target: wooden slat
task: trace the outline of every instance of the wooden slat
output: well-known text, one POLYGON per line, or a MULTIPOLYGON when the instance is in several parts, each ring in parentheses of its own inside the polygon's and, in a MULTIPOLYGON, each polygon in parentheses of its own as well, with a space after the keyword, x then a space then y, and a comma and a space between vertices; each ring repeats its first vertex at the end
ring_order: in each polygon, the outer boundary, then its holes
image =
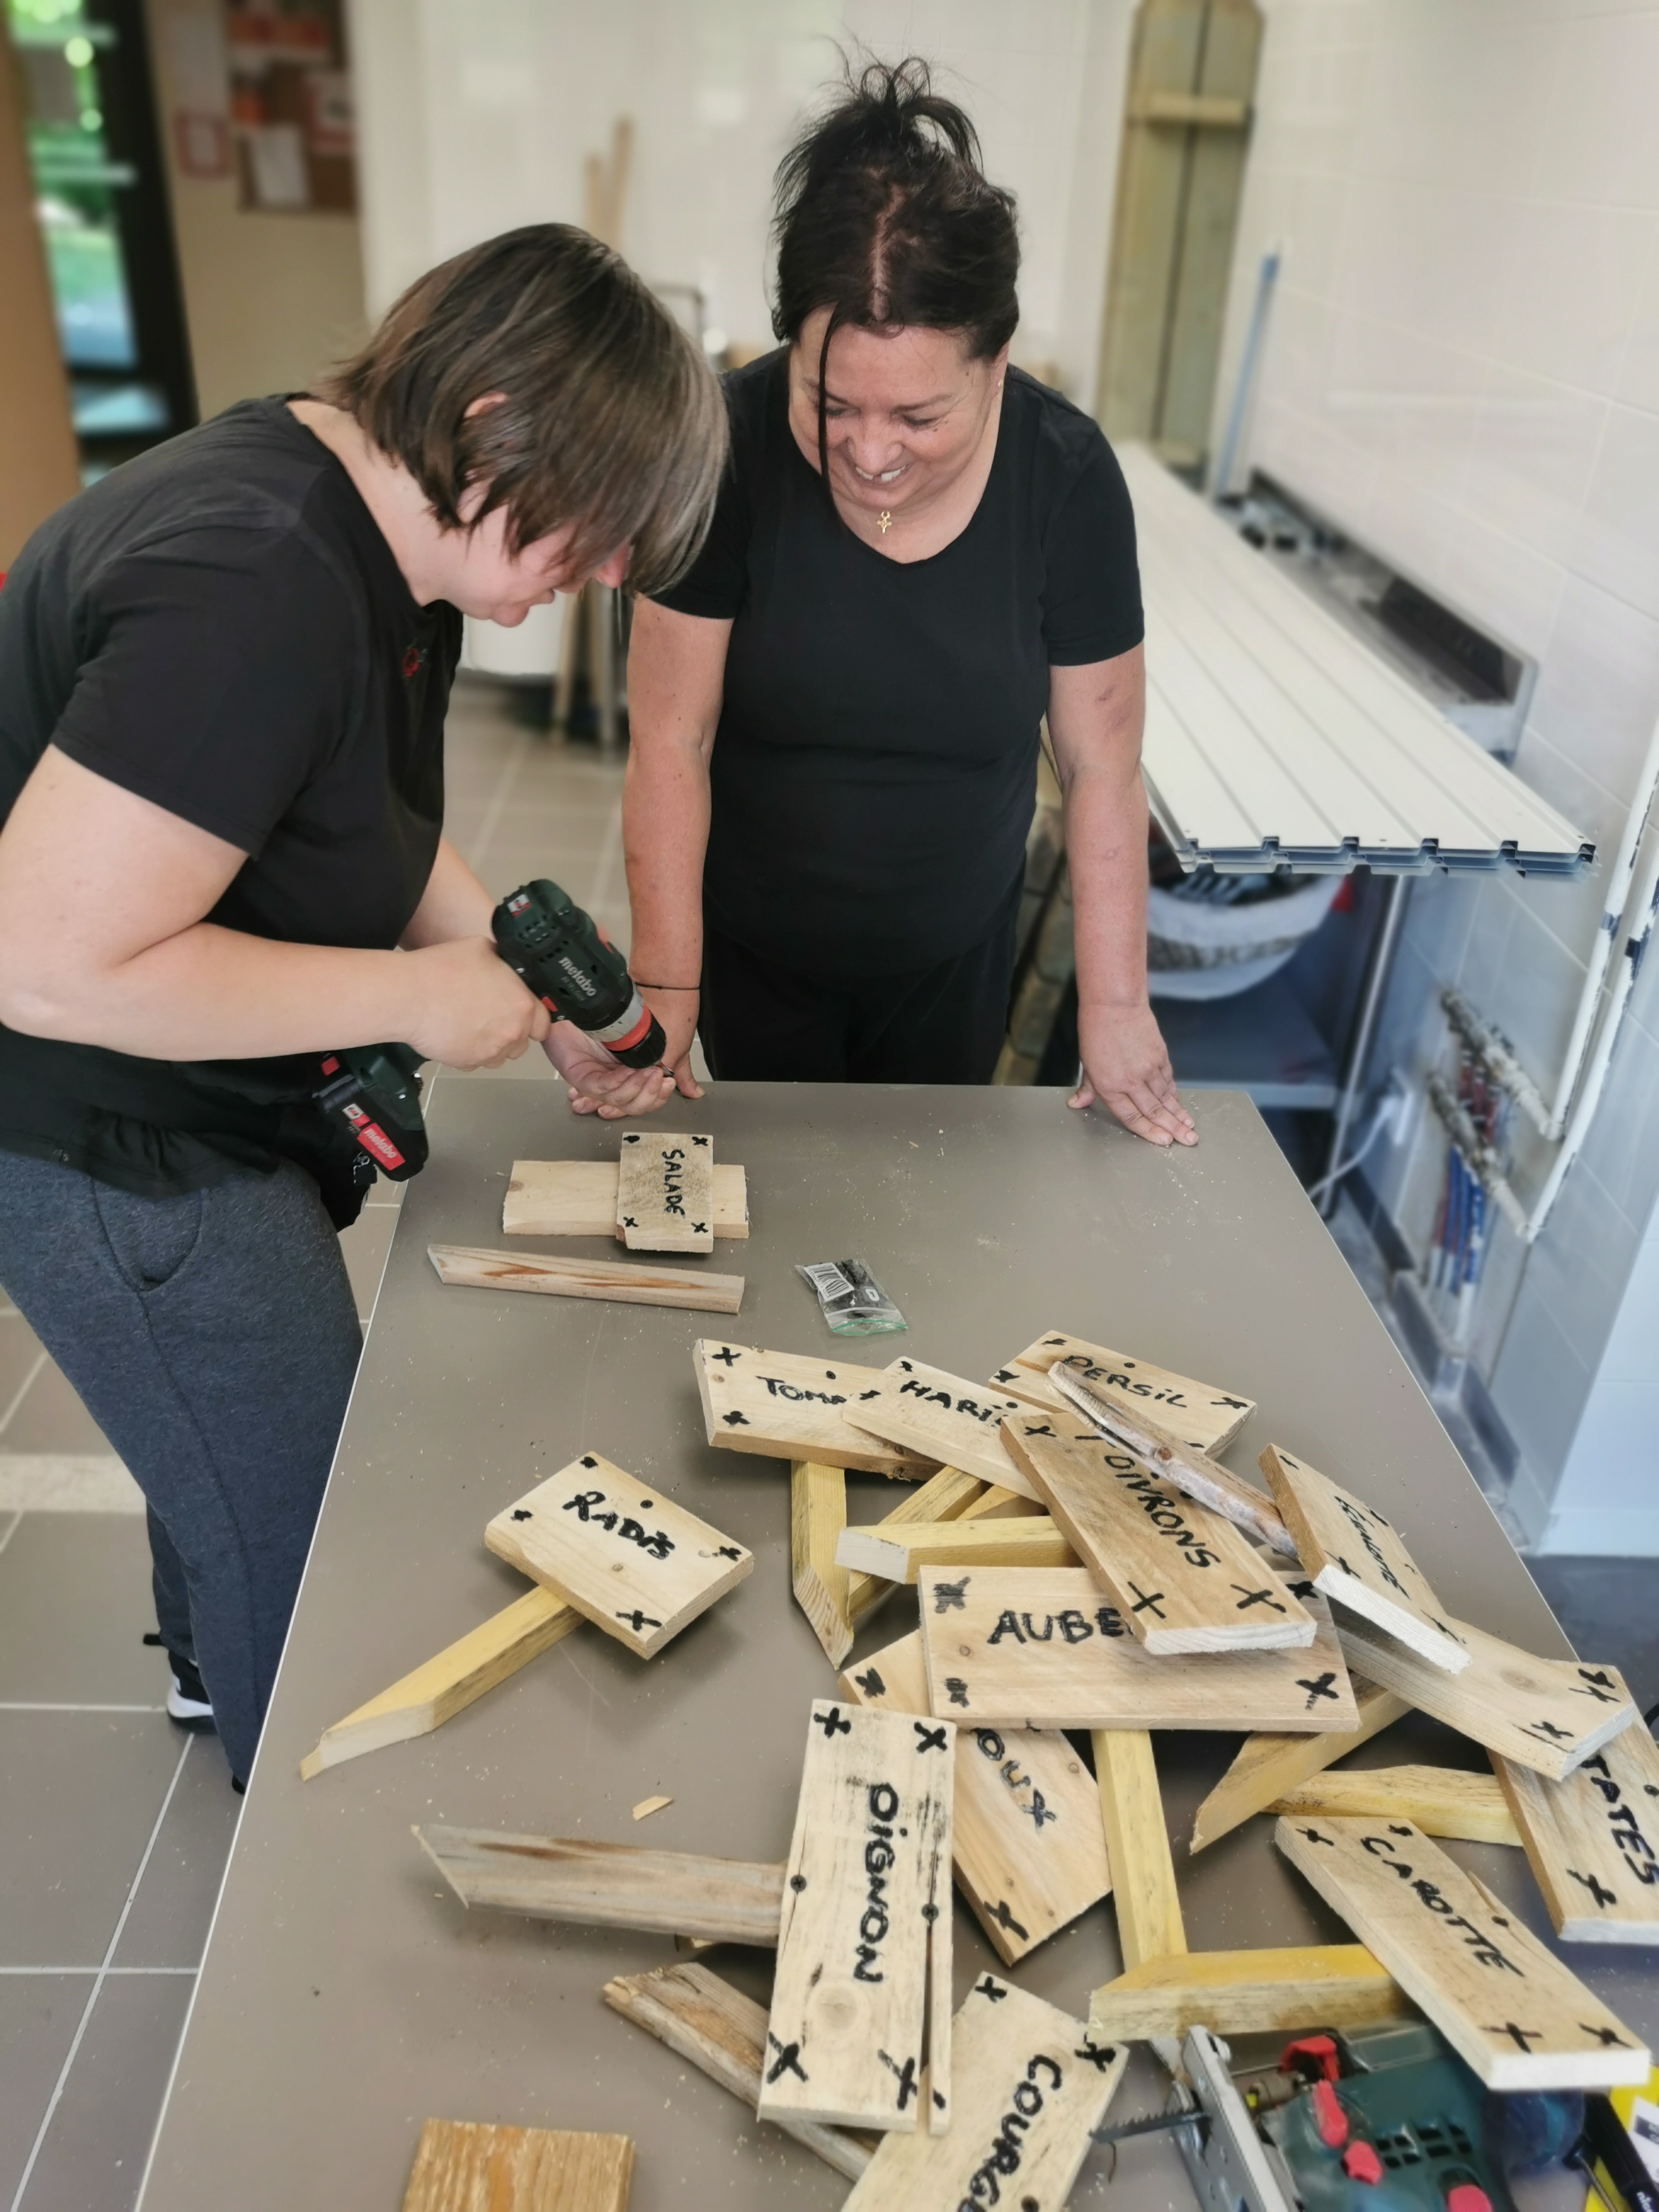
POLYGON ((1121 1954, 1126 1968, 1186 1952, 1188 1948, 1150 1734, 1142 1729, 1094 1730, 1092 1735, 1098 1792, 1114 1883, 1114 1900, 1121 1954))
POLYGON ((938 1461, 875 1439, 844 1418, 862 1395, 878 1387, 881 1372, 836 1356, 823 1359, 702 1339, 693 1355, 709 1445, 793 1462, 804 1459, 857 1471, 919 1480, 938 1471, 938 1461))
MULTIPOLYGON (((647 1972, 614 1978, 601 1990, 605 2002, 631 2023, 644 2029, 740 2100, 753 2112, 759 2100, 767 2021, 765 2009, 700 1964, 679 1962, 647 1972)), ((793 2118, 775 2123, 847 2179, 856 2180, 870 2163, 873 2145, 854 2133, 793 2118)))
POLYGON ((1275 1828, 1275 1843, 1334 1910, 1338 1911, 1489 2088, 1504 2091, 1600 2088, 1646 2082, 1651 2054, 1636 2036, 1521 1923, 1493 1906, 1485 1893, 1441 1848, 1407 1821, 1281 1819, 1275 1828))
POLYGON ((627 2212, 634 2160, 634 2144, 628 2136, 431 2119, 424 2124, 402 2212, 627 2212))
POLYGON ((1030 1494, 1026 1480, 1008 1458, 999 1429, 1006 1414, 1019 1410, 1017 1400, 947 1372, 902 1356, 860 1390, 846 1417, 858 1428, 963 1469, 985 1481, 1020 1494, 1030 1494))
POLYGON ((381 1747, 430 1733, 580 1626, 585 1616, 553 1594, 538 1586, 325 1730, 315 1748, 300 1763, 301 1778, 307 1781, 327 1769, 381 1747))
POLYGON ((1363 1944, 1188 1954, 1151 1958, 1092 1992, 1089 2032, 1096 2042, 1143 2041, 1156 2037, 1183 2039, 1193 2027, 1201 2025, 1223 2036, 1304 2030, 1313 2024, 1345 2030, 1382 2024, 1409 2012, 1409 2004, 1389 1973, 1363 1944))
POLYGON ((777 1943, 785 1869, 779 1864, 721 1859, 584 1840, 428 1825, 412 1832, 464 1905, 490 1906, 571 1924, 620 1927, 772 1948, 777 1943))
POLYGON ((1082 1728, 1264 1729, 1311 1733, 1356 1729, 1358 1716, 1345 1665, 1322 1599, 1305 1600, 1318 1625, 1315 1643, 1309 1650, 1158 1658, 1134 1640, 1085 1570, 974 1570, 929 1568, 920 1572, 922 1630, 932 1708, 968 1727, 1018 1725, 1082 1728))
POLYGON ((1289 1585, 1266 1566, 1237 1527, 1174 1489, 1133 1455, 1079 1427, 1070 1407, 1052 1415, 1034 1407, 1003 1423, 1004 1443, 1079 1557, 1147 1650, 1160 1656, 1309 1647, 1315 1638, 1315 1623, 1289 1585))
POLYGON ((1188 1850, 1194 1855, 1291 1790, 1366 1742, 1411 1709, 1406 1700, 1353 1673, 1350 1679, 1357 1708, 1358 1729, 1316 1735, 1274 1731, 1252 1735, 1197 1812, 1188 1850))
POLYGON ((632 1250, 712 1253, 714 1243, 713 1138, 708 1135, 653 1131, 624 1133, 621 1139, 616 1227, 623 1243, 632 1250))
MULTIPOLYGON (((1111 1884, 1103 1821, 1095 1785, 1067 1739, 1057 1730, 959 1730, 956 1738, 952 1851, 957 1883, 1004 1965, 1012 1966, 1109 1893, 1111 1884)), ((925 1715, 929 1710, 920 1635, 914 1632, 844 1673, 840 1685, 848 1698, 890 1710, 925 1715)))
MULTIPOLYGON (((619 1166, 616 1161, 518 1160, 514 1163, 503 1206, 502 1232, 515 1235, 617 1237, 619 1166)), ((714 1170, 714 1229, 716 1238, 748 1238, 749 1224, 746 1175, 743 1166, 716 1162, 714 1170)))
POLYGON ((1065 1535, 1048 1516, 1038 1516, 890 1526, 884 1522, 843 1528, 836 1555, 842 1566, 903 1584, 914 1584, 923 1565, 1051 1567, 1078 1565, 1078 1558, 1065 1535))
POLYGON ((484 1532, 486 1545, 641 1657, 649 1658, 753 1571, 753 1554, 667 1496, 591 1451, 571 1462, 490 1521, 484 1532))
POLYGON ((832 1665, 839 1667, 852 1648, 854 1631, 848 1610, 848 1575, 837 1559, 837 1543, 846 1526, 847 1504, 844 1469, 799 1460, 791 1468, 791 1550, 793 1591, 832 1665))
POLYGON ((996 1485, 984 1485, 979 1497, 968 1505, 960 1516, 964 1522, 1039 1516, 1043 1510, 1037 1501, 996 1485))
POLYGON ((1447 1623, 1440 1602, 1397 1532, 1383 1516, 1319 1471, 1270 1443, 1258 1460, 1297 1547, 1304 1568, 1323 1594, 1366 1618, 1450 1674, 1461 1672, 1468 1663, 1468 1646, 1447 1623))
POLYGON ((1050 1370, 1058 1364, 1073 1369, 1098 1395, 1145 1408, 1186 1442, 1207 1453, 1219 1454, 1233 1439, 1255 1409, 1254 1401, 1060 1330, 1050 1330, 1013 1358, 990 1378, 1011 1395, 1053 1409, 1066 1404, 1050 1381, 1050 1370))
POLYGON ((1502 1756, 1494 1759, 1497 1775, 1558 1935, 1565 1942, 1648 1946, 1659 1945, 1659 1746, 1639 1721, 1590 1756, 1566 1779, 1553 1783, 1502 1756))
POLYGON ((921 2125, 924 2086, 934 2124, 948 2122, 951 2097, 948 2062, 925 2039, 928 1993, 936 1980, 935 1952, 950 1953, 950 1868, 954 1731, 951 1725, 833 1700, 813 1703, 787 1880, 759 2110, 763 2118, 787 2113, 834 2124, 910 2132, 921 2125))
POLYGON ((1364 1620, 1349 1613, 1337 1624, 1342 1647, 1352 1668, 1488 1749, 1559 1780, 1639 1717, 1618 1669, 1576 1661, 1543 1661, 1460 1620, 1449 1624, 1470 1651, 1469 1664, 1453 1676, 1364 1620))
POLYGON ((1264 1808, 1272 1814, 1345 1817, 1390 1815, 1411 1821, 1424 1832, 1435 1837, 1518 1846, 1522 1840, 1498 1782, 1492 1776, 1425 1765, 1328 1771, 1285 1790, 1264 1808))
POLYGON ((497 1252, 435 1243, 428 1247, 428 1256, 443 1283, 448 1285, 520 1291, 732 1314, 739 1311, 744 1287, 742 1276, 678 1271, 653 1265, 497 1252))
MULTIPOLYGON (((946 1466, 902 1498, 879 1525, 888 1529, 915 1522, 938 1522, 963 1518, 988 1496, 988 1486, 957 1469, 946 1466)), ((848 1615, 856 1632, 898 1586, 884 1577, 852 1571, 848 1577, 848 1615)))
POLYGON ((1030 1992, 986 1974, 976 1983, 955 2016, 957 2117, 944 2136, 889 2134, 884 2137, 867 2171, 846 2200, 844 2212, 956 2212, 962 2205, 1063 2207, 1121 2081, 1128 2055, 1122 2047, 1091 2048, 1083 2025, 1030 1992))

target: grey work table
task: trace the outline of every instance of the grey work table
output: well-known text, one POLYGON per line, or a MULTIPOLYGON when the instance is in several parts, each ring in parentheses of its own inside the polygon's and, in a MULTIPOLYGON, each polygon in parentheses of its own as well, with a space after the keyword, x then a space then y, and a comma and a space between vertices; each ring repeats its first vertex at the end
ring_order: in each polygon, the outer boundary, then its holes
MULTIPOLYGON (((884 1364, 899 1351, 975 1378, 1056 1327, 1250 1395, 1260 1408, 1227 1456, 1243 1472, 1270 1437, 1292 1446, 1395 1517, 1455 1611, 1547 1656, 1565 1653, 1561 1633, 1249 1103, 1233 1092, 1197 1094, 1200 1148, 1159 1154, 1051 1091, 726 1085, 660 1119, 715 1134, 718 1158, 747 1167, 754 1233, 702 1264, 748 1278, 739 1318, 441 1286, 425 1254, 430 1240, 500 1248, 501 1196, 515 1157, 615 1157, 617 1127, 574 1121, 548 1081, 441 1079, 433 1099, 433 1161, 406 1197, 142 2203, 144 2212, 397 2211, 426 2116, 625 2131, 637 2142, 633 2208, 840 2204, 848 2183, 599 2001, 604 1980, 672 1959, 666 1940, 462 1910, 410 1835, 416 1821, 569 1834, 756 1860, 787 1857, 810 1698, 832 1689, 831 1670, 790 1592, 787 1467, 706 1447, 690 1347, 702 1334, 884 1364), (754 1549, 753 1575, 648 1663, 586 1626, 435 1734, 300 1782, 295 1767, 326 1725, 507 1602, 526 1586, 482 1545, 489 1516, 586 1448, 644 1475, 754 1549), (908 1337, 836 1343, 793 1266, 850 1254, 866 1258, 910 1320, 908 1337), (629 1808, 661 1791, 673 1805, 636 1828, 629 1808)), ((1254 1821, 1186 1865, 1190 1814, 1236 1749, 1236 1736, 1161 1735, 1157 1744, 1192 1948, 1347 1940, 1254 1821)), ((1110 1905, 1100 1905, 1030 1957, 1015 1978, 1083 2015, 1091 1988, 1121 1970, 1110 1905)), ((1174 2150, 1157 2141, 1123 2145, 1111 2189, 1134 2212, 1190 2203, 1174 2150)), ((1659 2029, 1652 1964, 1584 1960, 1573 1961, 1634 2027, 1659 2029)), ((1451 1846, 1541 1930, 1541 1909, 1518 1851, 1451 1846)), ((1413 1720, 1358 1755, 1484 1764, 1475 1747, 1413 1720)), ((994 1959, 960 1905, 955 1919, 957 1997, 994 1959)), ((915 1626, 915 1595, 900 1592, 865 1630, 860 1654, 915 1626)), ((763 1998, 765 1954, 728 1948, 710 1963, 763 1998)), ((851 1517, 873 1519, 901 1493, 860 1478, 851 1517)), ((1139 2053, 1119 2109, 1160 2096, 1155 2069, 1139 2053)), ((1073 2205, 1107 2202, 1104 2153, 1086 2166, 1073 2205)), ((528 1239, 523 1249, 600 1253, 602 1244, 528 1239)))

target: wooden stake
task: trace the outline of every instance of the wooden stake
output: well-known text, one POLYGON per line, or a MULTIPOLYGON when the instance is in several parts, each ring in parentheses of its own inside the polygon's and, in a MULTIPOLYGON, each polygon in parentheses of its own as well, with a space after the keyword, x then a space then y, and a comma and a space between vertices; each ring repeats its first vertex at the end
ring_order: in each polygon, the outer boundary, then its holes
POLYGON ((1490 1776, 1431 1766, 1408 1765, 1324 1773, 1285 1791, 1266 1808, 1268 1812, 1288 1816, 1391 1816, 1411 1820, 1421 1832, 1435 1837, 1514 1845, 1522 1840, 1497 1781, 1490 1776))
POLYGON ((1065 2203, 1122 2076, 1128 2054, 1121 2047, 1097 2049, 1089 2045, 1083 2024, 1027 1991, 985 1974, 975 1984, 957 2014, 958 2118, 946 2136, 886 2134, 865 2175, 846 2200, 844 2212, 954 2212, 960 2204, 1059 2208, 1065 2203))
POLYGON ((1648 2049, 1524 1925, 1492 1906, 1486 1894, 1440 1847, 1407 1821, 1279 1820, 1274 1842, 1323 1898, 1347 1922, 1488 2087, 1501 2091, 1599 2088, 1645 2082, 1651 2061, 1648 2049))
POLYGON ((402 2212, 627 2212, 634 2160, 634 2142, 627 2136, 428 2119, 422 2129, 402 2212))
MULTIPOLYGON (((1108 1893, 1111 1882, 1098 1797, 1083 1762, 1060 1731, 1012 1729, 957 1732, 951 1854, 957 1882, 1003 1964, 1012 1966, 1108 1893)), ((890 1710, 924 1715, 929 1709, 920 1635, 914 1632, 842 1674, 839 1686, 850 1699, 890 1710)))
POLYGON ((1037 1500, 995 1485, 982 1486, 980 1496, 964 1510, 960 1517, 968 1522, 1036 1516, 1045 1510, 1037 1500))
POLYGON ((1126 1968, 1188 1951, 1151 1738, 1145 1730, 1093 1730, 1092 1735, 1097 1787, 1114 1883, 1113 1893, 1121 1953, 1126 1968))
POLYGON ((708 1253, 714 1246, 713 1138, 708 1135, 654 1132, 625 1132, 621 1139, 616 1226, 618 1236, 629 1249, 708 1253))
POLYGON ((1235 1526, 1164 1482, 1138 1458, 1090 1430, 1079 1435, 1069 1407, 1062 1416, 1030 1408, 1002 1425, 1007 1450, 1138 1639, 1158 1656, 1309 1647, 1316 1636, 1313 1618, 1235 1526))
POLYGON ((753 1554, 665 1496, 596 1454, 587 1452, 560 1470, 489 1522, 485 1544, 641 1657, 650 1657, 753 1570, 753 1554))
POLYGON ((428 1256, 445 1285, 514 1291, 732 1314, 739 1311, 744 1283, 741 1276, 684 1272, 653 1266, 602 1261, 503 1253, 435 1243, 428 1247, 428 1256))
POLYGON ((1292 2032, 1315 2026, 1348 2029, 1382 2024, 1410 2011, 1406 1999, 1387 1971, 1362 1944, 1192 1954, 1150 1959, 1092 1993, 1089 2033, 1096 2042, 1149 2040, 1153 2035, 1181 2039, 1200 2024, 1221 2035, 1292 2032))
POLYGON ((1049 1567, 1078 1565, 1078 1559, 1065 1536, 1047 1515, 1004 1520, 915 1522, 890 1528, 886 1522, 842 1528, 835 1554, 841 1566, 906 1584, 915 1584, 921 1565, 1049 1567))
MULTIPOLYGON (((611 2008, 695 2065, 754 2111, 759 2101, 767 2024, 766 2010, 701 1965, 677 1963, 647 1972, 616 1978, 603 1986, 602 1996, 611 2008)), ((866 2137, 792 2117, 775 2123, 846 2178, 856 2180, 870 2164, 873 2147, 866 2137)))
POLYGON ((791 1545, 793 1590, 832 1665, 839 1667, 853 1646, 854 1631, 848 1611, 848 1578, 846 1567, 838 1562, 836 1543, 846 1525, 847 1507, 844 1469, 799 1460, 792 1464, 791 1545))
MULTIPOLYGON (((616 1161, 515 1160, 503 1204, 502 1230, 511 1236, 617 1237, 619 1167, 616 1161)), ((744 1167, 716 1162, 713 1170, 714 1233, 716 1238, 746 1239, 750 1234, 746 1176, 744 1167)))
POLYGON ((1573 1661, 1543 1661, 1460 1620, 1450 1624, 1470 1653, 1466 1669, 1454 1677, 1366 1621, 1349 1614, 1338 1626, 1342 1647, 1353 1668, 1487 1748, 1559 1781, 1639 1717, 1617 1669, 1573 1661))
POLYGON ((1253 1401, 1059 1331, 1050 1331, 1018 1355, 990 1379, 1016 1395, 1053 1410, 1066 1404, 1049 1377, 1056 1364, 1068 1368, 1102 1397, 1118 1400, 1127 1410, 1143 1409, 1194 1449, 1218 1455, 1237 1434, 1255 1408, 1253 1401))
POLYGON ((300 1777, 307 1781, 325 1770, 377 1749, 431 1732, 580 1626, 583 1615, 549 1591, 536 1587, 326 1729, 314 1749, 300 1763, 300 1777))
POLYGON ((1322 1592, 1376 1624, 1446 1671, 1458 1674, 1468 1664, 1468 1648, 1445 1620, 1440 1603, 1394 1528, 1382 1515, 1318 1471, 1270 1443, 1258 1457, 1304 1568, 1322 1592))
POLYGON ((1199 1808, 1188 1847, 1189 1854, 1195 1854, 1291 1790, 1366 1742, 1411 1709, 1404 1699, 1355 1674, 1350 1676, 1359 1724, 1356 1730, 1319 1735, 1268 1733, 1250 1735, 1214 1790, 1199 1808))
POLYGON ((1018 1494, 1031 1495, 1028 1480, 1008 1457, 999 1429, 1004 1417, 1019 1410, 1018 1401, 945 1371, 901 1357, 858 1392, 846 1419, 864 1431, 945 1462, 990 1483, 1018 1494))
POLYGON ((763 1352, 752 1344, 720 1344, 705 1336, 692 1349, 708 1439, 724 1451, 757 1452, 764 1459, 808 1459, 823 1467, 850 1468, 861 1474, 897 1474, 913 1481, 939 1472, 936 1462, 895 1444, 880 1444, 842 1417, 861 1394, 878 1382, 879 1369, 860 1366, 855 1360, 805 1358, 795 1352, 763 1352))
POLYGON ((784 1870, 781 1865, 706 1857, 625 1845, 446 1826, 416 1826, 412 1832, 464 1905, 491 1906, 572 1924, 620 1927, 772 1948, 777 1943, 784 1870))
MULTIPOLYGON (((887 1529, 916 1522, 943 1522, 963 1518, 990 1492, 977 1479, 946 1466, 903 1498, 879 1525, 887 1529)), ((848 1615, 855 1632, 897 1586, 884 1577, 850 1571, 848 1577, 848 1615)))
POLYGON ((814 1701, 786 1887, 759 2112, 763 2118, 787 2113, 831 2124, 908 2132, 917 2128, 925 2080, 931 2118, 949 2122, 948 2018, 932 2021, 932 2052, 924 2034, 929 1992, 938 1987, 939 1953, 948 1976, 951 1925, 950 1861, 954 1730, 951 1725, 827 1699, 814 1701))
POLYGON ((1346 1672, 1322 1599, 1305 1600, 1317 1626, 1315 1643, 1307 1650, 1157 1658, 1135 1641, 1086 1570, 924 1568, 920 1571, 922 1631, 933 1710, 969 1727, 1016 1725, 1064 1727, 1277 1729, 1321 1734, 1356 1729, 1358 1716, 1346 1672))
POLYGON ((1074 1410, 1082 1413, 1098 1430, 1138 1457, 1176 1489, 1237 1526, 1276 1553, 1295 1559, 1295 1546, 1276 1507, 1258 1490, 1207 1455, 1192 1448, 1139 1412, 1129 1412, 1116 1400, 1099 1396, 1069 1368, 1052 1370, 1055 1388, 1074 1410))
POLYGON ((1497 1775, 1558 1936, 1565 1942, 1650 1946, 1659 1943, 1659 1746, 1639 1722, 1590 1756, 1565 1780, 1553 1783, 1502 1756, 1493 1759, 1497 1775))

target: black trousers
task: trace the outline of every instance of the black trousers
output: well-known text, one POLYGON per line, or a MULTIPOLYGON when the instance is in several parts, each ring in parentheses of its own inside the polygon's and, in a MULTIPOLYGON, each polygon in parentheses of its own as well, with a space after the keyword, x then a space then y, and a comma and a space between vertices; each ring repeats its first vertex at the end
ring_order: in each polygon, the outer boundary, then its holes
POLYGON ((716 1079, 913 1084, 986 1084, 993 1073, 1006 1033, 1020 887, 1017 882, 987 937, 966 951, 937 965, 852 981, 830 981, 779 964, 710 927, 705 930, 700 1032, 710 1073, 716 1079))

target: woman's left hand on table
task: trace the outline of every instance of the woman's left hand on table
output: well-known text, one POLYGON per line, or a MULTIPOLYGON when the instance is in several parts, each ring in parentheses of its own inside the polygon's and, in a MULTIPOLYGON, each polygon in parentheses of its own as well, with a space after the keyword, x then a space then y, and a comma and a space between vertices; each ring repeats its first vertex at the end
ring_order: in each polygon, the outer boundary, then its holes
POLYGON ((1067 1104, 1080 1110, 1099 1101, 1131 1133, 1159 1147, 1196 1145, 1198 1136, 1192 1118, 1180 1102, 1168 1053, 1150 1006, 1143 1000, 1138 1006, 1079 1007, 1079 1043, 1083 1077, 1067 1104))

